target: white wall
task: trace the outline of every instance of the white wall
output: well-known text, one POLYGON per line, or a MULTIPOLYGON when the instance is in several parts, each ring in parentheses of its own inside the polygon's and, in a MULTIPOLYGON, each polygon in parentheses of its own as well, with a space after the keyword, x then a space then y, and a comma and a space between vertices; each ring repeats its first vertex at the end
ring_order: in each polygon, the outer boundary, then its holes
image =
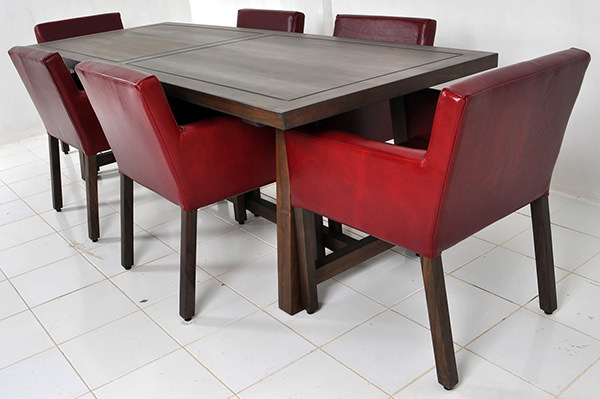
MULTIPOLYGON (((373 1, 355 0, 87 0, 0 0, 0 43, 4 52, 14 45, 35 43, 32 27, 40 22, 80 15, 118 10, 122 13, 125 27, 168 20, 234 26, 238 8, 261 8, 299 10, 306 14, 305 33, 331 34, 334 16, 339 13, 352 13, 430 17, 438 21, 436 44, 441 46, 494 51, 500 54, 500 65, 509 64, 573 46, 589 51, 593 58, 570 122, 553 180, 553 189, 600 201, 600 179, 596 176, 600 168, 600 113, 596 109, 600 103, 600 96, 594 87, 600 87, 600 72, 594 57, 600 57, 600 24, 595 23, 600 12, 600 2, 593 0, 505 0, 498 2, 475 0, 445 0, 413 1, 381 0, 373 1)), ((0 101, 0 144, 15 141, 32 134, 39 134, 41 123, 9 59, 0 56, 0 71, 3 77, 0 101)))
POLYGON ((17 141, 29 136, 43 134, 44 129, 40 119, 7 53, 10 48, 16 45, 28 45, 36 42, 33 29, 37 23, 99 13, 120 11, 125 28, 129 27, 165 21, 191 22, 191 16, 189 0, 18 0, 0 0, 0 53, 0 76, 2 76, 2 96, 0 96, 0 145, 17 141))

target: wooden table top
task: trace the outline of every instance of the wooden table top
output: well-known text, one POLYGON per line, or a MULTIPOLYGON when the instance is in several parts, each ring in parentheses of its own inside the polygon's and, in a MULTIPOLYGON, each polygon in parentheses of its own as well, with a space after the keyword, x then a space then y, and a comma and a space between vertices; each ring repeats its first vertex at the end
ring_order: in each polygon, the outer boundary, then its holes
POLYGON ((44 43, 39 46, 59 52, 70 67, 86 59, 97 59, 124 64, 156 75, 163 84, 168 94, 258 123, 285 130, 312 122, 366 105, 388 99, 495 67, 498 63, 496 53, 367 41, 314 35, 235 28, 175 23, 163 23, 44 43))

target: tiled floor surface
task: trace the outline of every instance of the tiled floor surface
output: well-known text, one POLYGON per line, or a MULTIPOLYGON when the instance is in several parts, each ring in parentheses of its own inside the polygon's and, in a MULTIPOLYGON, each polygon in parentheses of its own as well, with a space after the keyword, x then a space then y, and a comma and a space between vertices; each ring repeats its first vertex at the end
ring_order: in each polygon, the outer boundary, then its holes
MULTIPOLYGON (((197 274, 197 316, 188 324, 178 317, 179 208, 137 186, 135 208, 135 267, 128 272, 121 268, 119 254, 118 174, 114 167, 102 168, 100 183, 101 238, 96 244, 87 240, 84 187, 80 179, 77 152, 62 156, 65 206, 60 214, 51 209, 46 137, 40 137, 0 148, 0 398, 268 398, 597 398, 600 385, 600 205, 557 193, 550 194, 559 309, 551 316, 544 315, 537 306, 536 276, 528 209, 522 209, 447 251, 443 256, 460 380, 455 390, 447 392, 437 383, 418 259, 397 247, 319 286, 321 310, 310 316, 303 312, 291 317, 278 309, 276 289, 276 230, 273 224, 252 216, 243 227, 235 223, 230 205, 224 202, 199 210, 197 274)), ((265 194, 273 196, 274 187, 266 187, 265 194)))

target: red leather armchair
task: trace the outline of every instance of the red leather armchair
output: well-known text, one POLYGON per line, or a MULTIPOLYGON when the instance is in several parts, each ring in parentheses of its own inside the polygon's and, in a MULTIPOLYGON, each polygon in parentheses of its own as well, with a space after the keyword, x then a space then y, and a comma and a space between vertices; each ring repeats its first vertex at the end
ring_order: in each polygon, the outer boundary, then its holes
POLYGON ((60 211, 63 205, 62 200, 60 162, 58 140, 77 148, 83 156, 84 174, 86 185, 88 234, 91 241, 97 241, 99 236, 97 166, 115 161, 111 153, 104 153, 110 148, 103 131, 84 91, 78 89, 67 67, 58 53, 40 49, 16 46, 9 50, 9 54, 48 132, 53 209, 60 211))
POLYGON ((436 28, 436 21, 432 19, 401 17, 359 15, 346 15, 340 14, 336 16, 333 36, 368 40, 372 40, 433 46, 436 28))
POLYGON ((108 13, 47 22, 39 24, 34 27, 34 32, 38 43, 64 39, 74 37, 104 32, 123 28, 121 17, 117 11, 112 13, 108 13))
MULTIPOLYGON (((34 27, 34 32, 36 37, 37 43, 39 43, 98 33, 120 29, 124 29, 119 12, 110 13, 87 16, 69 19, 46 22, 39 24, 34 27)), ((69 152, 69 145, 63 142, 62 149, 65 154, 69 152)))
POLYGON ((307 239, 298 241, 301 258, 301 279, 303 302, 309 313, 317 309, 315 265, 325 262, 317 259, 312 245, 307 245, 314 233, 314 212, 330 217, 384 240, 420 254, 439 383, 450 390, 458 381, 446 296, 441 256, 442 252, 483 228, 527 204, 531 204, 537 268, 540 308, 551 314, 557 307, 548 204, 547 198, 551 177, 569 117, 580 89, 591 56, 582 50, 570 49, 525 62, 487 72, 455 84, 441 91, 432 121, 423 121, 422 126, 432 126, 427 150, 392 145, 334 130, 299 129, 286 132, 292 203, 299 226, 307 226, 299 236, 306 235, 307 239))
POLYGON ((303 13, 295 11, 269 10, 258 9, 238 9, 237 27, 244 28, 260 29, 269 30, 289 32, 303 33, 305 16, 303 13))
POLYGON ((250 191, 275 180, 275 136, 272 129, 254 127, 232 117, 220 116, 178 126, 159 82, 155 76, 120 66, 94 61, 86 61, 79 64, 75 68, 89 96, 115 155, 121 176, 121 187, 122 265, 129 269, 133 263, 133 180, 161 195, 181 207, 182 227, 181 235, 180 314, 186 321, 194 315, 195 301, 196 231, 197 209, 223 199, 250 191))

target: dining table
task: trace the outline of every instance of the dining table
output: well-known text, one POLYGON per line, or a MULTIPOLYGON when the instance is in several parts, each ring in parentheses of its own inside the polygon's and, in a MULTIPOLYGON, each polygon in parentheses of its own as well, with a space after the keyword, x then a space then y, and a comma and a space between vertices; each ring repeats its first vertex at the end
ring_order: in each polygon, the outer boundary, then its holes
MULTIPOLYGON (((59 53, 71 69, 82 60, 95 59, 124 65, 156 75, 168 96, 241 118, 250 124, 273 127, 276 135, 277 169, 277 203, 271 207, 262 200, 248 207, 252 212, 265 215, 277 223, 278 300, 280 308, 291 315, 303 310, 298 272, 298 259, 294 213, 291 204, 290 184, 284 135, 285 131, 379 102, 389 101, 395 138, 405 134, 402 99, 404 95, 483 71, 497 66, 498 54, 491 52, 371 41, 316 35, 185 23, 165 22, 61 40, 35 45, 59 53)), ((328 236, 327 245, 336 250, 331 254, 334 265, 322 278, 328 278, 343 270, 335 267, 336 260, 351 257, 356 264, 389 248, 391 244, 369 237, 360 240, 325 230, 328 236)))

